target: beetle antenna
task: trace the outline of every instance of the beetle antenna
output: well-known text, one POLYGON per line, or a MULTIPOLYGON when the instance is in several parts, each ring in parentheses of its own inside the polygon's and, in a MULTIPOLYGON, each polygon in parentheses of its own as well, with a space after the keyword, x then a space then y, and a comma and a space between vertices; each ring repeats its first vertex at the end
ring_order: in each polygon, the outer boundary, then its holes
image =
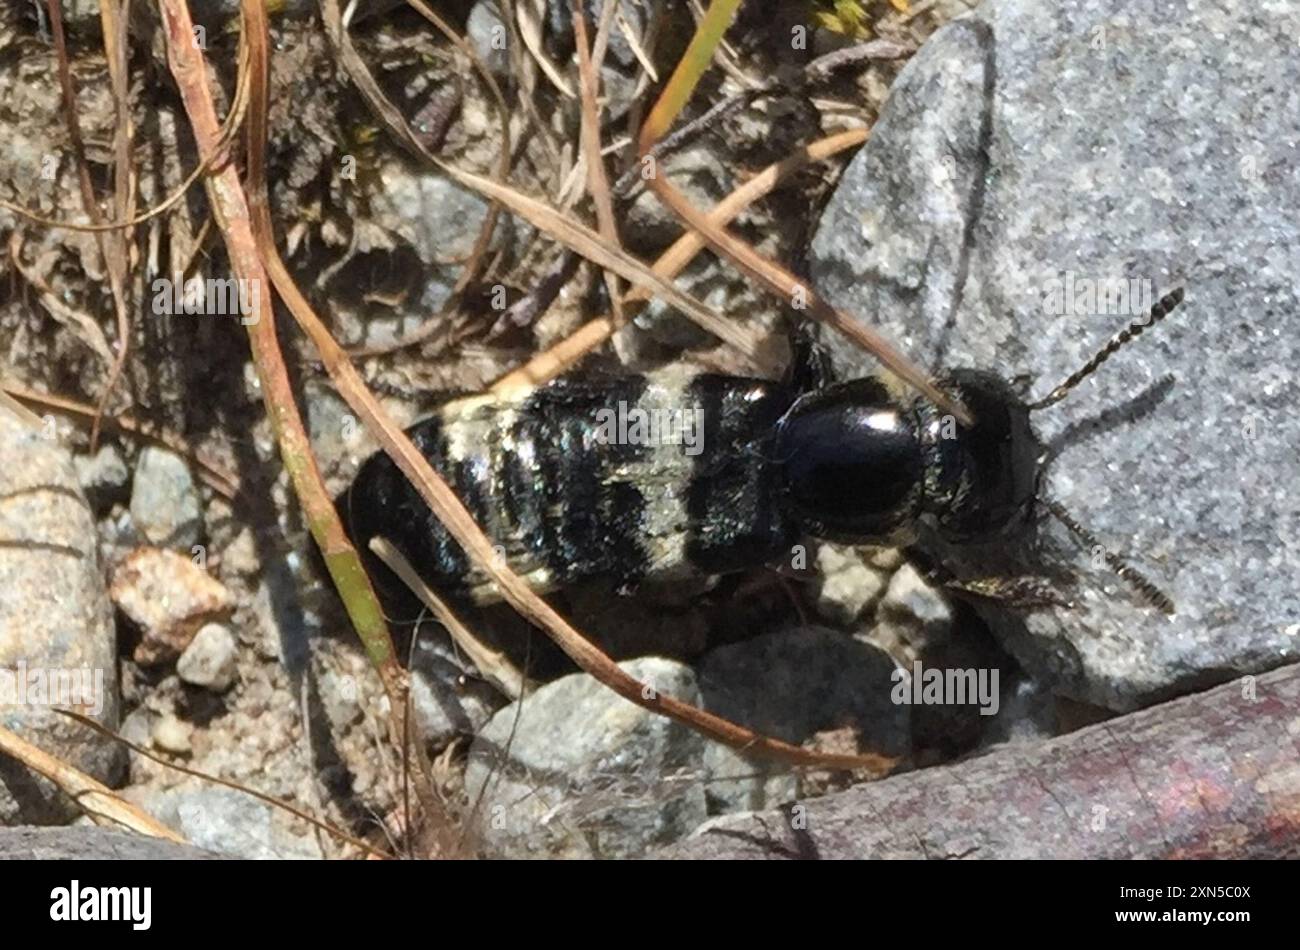
POLYGON ((1147 329, 1157 323, 1170 313, 1183 301, 1184 288, 1177 288, 1158 300, 1144 319, 1135 321, 1113 336, 1090 360, 1042 399, 1028 404, 1030 411, 1042 409, 1058 403, 1081 382, 1094 372, 1119 349, 1142 334, 1147 329))
POLYGON ((1143 601, 1169 615, 1175 614, 1174 601, 1144 574, 1119 555, 1113 552, 1100 542, 1096 535, 1081 525, 1060 503, 1048 498, 1041 498, 1042 502, 1050 513, 1086 546, 1093 550, 1099 550, 1110 569, 1137 591, 1143 601))

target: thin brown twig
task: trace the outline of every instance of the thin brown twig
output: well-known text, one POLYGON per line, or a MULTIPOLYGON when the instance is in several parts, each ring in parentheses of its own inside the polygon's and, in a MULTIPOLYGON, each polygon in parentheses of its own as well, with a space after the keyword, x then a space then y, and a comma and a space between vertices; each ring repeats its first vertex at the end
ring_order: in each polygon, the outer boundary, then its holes
MULTIPOLYGON (((114 149, 114 217, 129 218, 134 210, 134 172, 131 159, 133 128, 130 111, 127 40, 127 24, 130 13, 130 0, 101 0, 100 8, 106 58, 115 111, 114 149)), ((103 416, 123 371, 130 351, 132 329, 128 311, 127 271, 133 240, 133 229, 103 235, 99 238, 112 258, 108 263, 117 319, 118 341, 116 354, 97 404, 90 435, 90 452, 97 450, 103 416)))
MULTIPOLYGON (((383 685, 389 701, 391 736, 408 753, 409 683, 400 666, 377 596, 325 487, 293 395, 271 316, 271 293, 265 282, 268 275, 286 306, 305 329, 316 328, 342 353, 310 306, 279 255, 270 214, 265 175, 269 105, 269 30, 264 0, 243 0, 241 14, 250 72, 250 99, 247 121, 247 192, 230 166, 221 169, 218 180, 209 180, 209 194, 234 269, 257 288, 264 318, 249 324, 249 337, 268 410, 284 461, 310 528, 350 618, 383 685)), ((180 85, 187 88, 186 104, 199 146, 213 142, 216 132, 215 110, 206 83, 196 82, 189 75, 202 69, 201 53, 186 48, 192 24, 183 0, 162 0, 168 9, 169 61, 180 85)), ((418 782, 415 788, 439 856, 455 857, 455 834, 449 814, 430 782, 418 782)), ((415 743, 417 756, 424 757, 422 743, 415 743)))
MULTIPOLYGON (((208 486, 228 500, 235 500, 241 484, 238 476, 225 470, 202 450, 193 447, 180 435, 164 430, 155 429, 152 424, 139 422, 129 415, 105 416, 108 425, 121 431, 153 442, 189 459, 198 469, 199 476, 208 486)), ((0 389, 22 403, 56 410, 76 418, 88 420, 93 418, 96 410, 94 406, 63 397, 42 393, 10 382, 0 381, 0 389)))
MULTIPOLYGON (((866 141, 868 133, 864 130, 848 130, 825 138, 806 146, 798 152, 760 171, 717 204, 709 213, 710 220, 721 225, 733 219, 748 206, 771 191, 777 183, 808 163, 820 160, 866 141)), ((610 337, 617 328, 613 319, 607 315, 593 319, 556 344, 500 378, 490 387, 493 392, 502 393, 543 384, 559 375, 610 337)), ((707 244, 697 232, 687 230, 653 265, 654 271, 669 279, 681 271, 707 244)), ((635 288, 625 300, 638 308, 649 297, 642 288, 635 288)))
MULTIPOLYGON (((237 83, 231 110, 222 124, 220 146, 212 154, 202 157, 182 182, 160 203, 133 216, 122 219, 87 223, 66 221, 43 216, 23 206, 0 199, 0 208, 41 226, 77 232, 106 232, 135 227, 163 214, 175 206, 188 194, 190 187, 220 159, 224 157, 224 150, 242 122, 243 115, 247 104, 247 87, 237 83)), ((242 67, 238 76, 242 80, 246 72, 242 67)))
MULTIPOLYGON (((234 166, 228 162, 215 166, 205 183, 210 204, 227 249, 232 271, 255 295, 257 309, 252 320, 244 320, 267 411, 287 471, 311 531, 389 699, 393 737, 398 741, 404 732, 406 685, 377 599, 354 548, 347 539, 322 478, 293 395, 276 334, 271 295, 261 255, 275 255, 273 239, 264 226, 265 198, 261 161, 265 149, 268 84, 266 11, 262 0, 245 0, 242 10, 250 96, 248 115, 250 188, 260 199, 260 215, 255 219, 234 166)), ((192 41, 193 25, 185 0, 160 0, 169 68, 176 81, 200 152, 206 154, 220 146, 220 128, 208 83, 203 54, 192 41)), ((439 804, 430 789, 420 796, 428 817, 436 826, 444 827, 439 804)))
MULTIPOLYGON (((142 834, 182 844, 187 843, 184 838, 136 806, 118 796, 101 782, 32 744, 0 724, 0 754, 6 755, 49 780, 66 794, 98 824, 110 822, 142 834)), ((98 729, 103 729, 93 720, 88 720, 71 713, 66 713, 98 729)))
MULTIPOLYGON (((789 306, 833 328, 869 352, 892 374, 968 426, 974 421, 969 411, 952 396, 939 389, 926 372, 906 357, 881 333, 830 304, 807 282, 800 279, 777 262, 762 255, 746 242, 713 222, 652 165, 653 172, 646 177, 650 187, 668 209, 687 225, 698 232, 715 252, 724 256, 789 306)), ((663 117, 653 111, 638 136, 638 154, 644 158, 648 156, 658 136, 657 126, 663 117)), ((665 92, 678 85, 676 73, 665 92)))
POLYGON ((455 643, 464 651, 483 677, 511 700, 518 700, 528 685, 525 677, 501 651, 492 649, 482 643, 450 607, 423 579, 396 547, 384 537, 374 537, 368 546, 384 563, 422 602, 445 628, 455 643))
MULTIPOLYGON (((581 0, 570 0, 575 37, 578 52, 581 110, 580 137, 586 155, 588 190, 595 205, 599 233, 615 247, 621 246, 608 179, 601 152, 599 94, 599 62, 594 61, 588 39, 586 19, 581 0)), ((617 275, 605 270, 604 277, 614 311, 615 322, 622 325, 624 318, 617 275)), ((606 3, 602 11, 601 30, 606 36, 616 3, 606 3)))
MULTIPOLYGON (((90 174, 77 113, 76 93, 72 78, 59 0, 46 0, 57 63, 57 71, 66 125, 76 164, 78 180, 84 209, 91 223, 100 224, 102 219, 90 174)), ((95 232, 97 248, 107 271, 118 327, 117 352, 111 363, 108 377, 91 432, 92 449, 98 441, 99 419, 119 376, 130 341, 130 326, 126 294, 127 247, 118 232, 95 232)), ((123 58, 115 6, 105 5, 101 10, 106 33, 106 42, 118 55, 110 55, 110 73, 123 58)))

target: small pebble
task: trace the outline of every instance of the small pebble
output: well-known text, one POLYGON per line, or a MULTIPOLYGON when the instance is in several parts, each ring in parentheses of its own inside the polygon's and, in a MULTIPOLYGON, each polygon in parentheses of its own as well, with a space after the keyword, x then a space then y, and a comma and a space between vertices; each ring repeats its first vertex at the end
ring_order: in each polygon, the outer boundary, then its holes
POLYGON ((132 658, 143 666, 162 663, 179 657, 203 625, 227 615, 234 605, 229 591, 190 559, 172 551, 145 547, 132 552, 114 569, 110 593, 111 601, 142 631, 142 639, 132 658))
POLYGON ((94 456, 79 456, 74 459, 79 481, 93 511, 101 514, 107 512, 114 502, 125 500, 130 479, 130 472, 117 446, 109 443, 101 446, 94 456))
POLYGON ((200 541, 202 526, 200 502, 188 464, 179 455, 150 445, 141 452, 137 463, 130 501, 130 510, 135 525, 152 544, 173 548, 187 549, 200 541))
POLYGON ((905 615, 914 618, 926 628, 948 626, 952 619, 952 608, 941 592, 929 584, 912 565, 904 565, 892 576, 881 606, 885 612, 905 615))
POLYGON ((202 626, 177 662, 177 672, 181 679, 187 683, 220 693, 230 688, 234 681, 236 670, 236 640, 230 630, 222 624, 209 623, 202 626))
POLYGON ((152 730, 152 743, 159 750, 179 755, 187 755, 192 751, 191 743, 192 727, 169 713, 159 718, 155 723, 152 730))
POLYGON ((827 543, 819 546, 817 553, 817 572, 820 579, 820 589, 817 604, 817 612, 829 621, 847 625, 852 623, 868 611, 878 601, 886 586, 887 574, 868 565, 855 550, 843 546, 827 543))

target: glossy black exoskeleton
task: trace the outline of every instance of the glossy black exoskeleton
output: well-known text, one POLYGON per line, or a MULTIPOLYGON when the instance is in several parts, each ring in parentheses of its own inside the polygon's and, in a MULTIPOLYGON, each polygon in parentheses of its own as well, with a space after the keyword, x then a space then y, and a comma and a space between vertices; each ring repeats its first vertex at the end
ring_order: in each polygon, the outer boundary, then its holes
MULTIPOLYGON (((1045 452, 1031 425, 1031 413, 1057 402, 1122 346, 1173 310, 1183 297, 1180 289, 1160 300, 1148 315, 1112 338, 1088 363, 1043 399, 1032 402, 1005 380, 985 370, 954 370, 937 383, 973 416, 971 426, 876 376, 829 384, 793 379, 785 383, 711 375, 680 379, 658 376, 560 380, 510 400, 476 397, 454 401, 407 431, 417 447, 447 479, 513 569, 541 591, 587 577, 606 575, 626 590, 644 580, 671 581, 694 575, 725 573, 778 560, 804 537, 854 543, 909 547, 926 531, 951 545, 986 543, 1026 523, 1040 505, 1092 548, 1097 540, 1039 489, 1045 452), (639 414, 644 420, 680 415, 698 427, 667 441, 634 437, 634 428, 619 429, 622 438, 601 437, 597 422, 619 414, 624 421, 639 414)), ((362 550, 383 535, 433 587, 483 603, 497 598, 495 587, 470 561, 387 456, 379 452, 365 463, 339 504, 349 533, 362 550)), ((950 585, 968 593, 1026 606, 1061 602, 1040 578, 992 578, 950 585)), ((1118 555, 1107 551, 1104 559, 1152 604, 1171 612, 1170 600, 1118 555)))
POLYGON ((912 525, 928 517, 944 537, 955 542, 994 535, 1025 515, 1035 496, 1040 447, 1029 421, 1029 410, 1009 385, 989 372, 957 371, 937 384, 970 410, 977 422, 968 429, 924 399, 897 401, 876 378, 859 379, 818 390, 797 401, 778 426, 773 455, 779 468, 782 500, 809 536, 850 543, 904 543, 912 525))

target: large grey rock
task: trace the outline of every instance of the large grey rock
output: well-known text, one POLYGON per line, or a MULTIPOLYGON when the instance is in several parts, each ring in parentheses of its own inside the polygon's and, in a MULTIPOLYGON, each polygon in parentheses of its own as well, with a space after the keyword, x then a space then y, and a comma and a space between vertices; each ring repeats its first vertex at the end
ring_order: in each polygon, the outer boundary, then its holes
POLYGON ((131 787, 124 790, 123 796, 181 835, 193 846, 221 856, 260 860, 279 859, 312 859, 322 857, 314 836, 303 828, 303 822, 292 819, 284 812, 243 792, 223 787, 195 787, 188 784, 171 788, 131 787))
MULTIPOLYGON (((800 745, 823 732, 850 729, 858 751, 890 756, 905 756, 910 750, 911 708, 891 701, 896 663, 882 650, 843 633, 816 626, 778 631, 713 650, 702 660, 698 672, 706 709, 764 734, 800 745)), ((778 762, 743 756, 725 746, 710 742, 705 752, 711 812, 760 809, 793 800, 800 789, 793 769, 778 762)))
MULTIPOLYGON (((1038 561, 1076 574, 1075 610, 1042 610, 1023 616, 986 610, 993 629, 1030 671, 1074 698, 1122 710, 1240 672, 1263 670, 1294 659, 1300 649, 1300 513, 1296 366, 1300 359, 1300 183, 1294 152, 1300 136, 1300 6, 1276 5, 1266 11, 1244 0, 992 0, 934 35, 900 76, 868 144, 850 165, 821 223, 811 254, 812 277, 833 300, 885 331, 924 366, 991 366, 1007 377, 1032 373, 1040 395, 1075 370, 1110 334, 1134 318, 1077 297, 1061 306, 1065 280, 1139 281, 1155 295, 1185 285, 1187 302, 1168 322, 1121 354, 1061 405, 1036 417, 1041 436, 1059 446, 1047 489, 1107 543, 1132 556, 1178 603, 1172 620, 1138 603, 1127 585, 1101 566, 1058 525, 1043 523, 1038 561)), ((964 558, 963 574, 1006 568, 1006 551, 988 547, 964 558)), ((829 340, 839 369, 861 371, 873 364, 840 340, 829 340)))
MULTIPOLYGON (((119 705, 115 634, 111 608, 98 565, 94 520, 80 490, 71 455, 40 428, 30 428, 7 408, 0 406, 0 547, 0 723, 72 765, 111 785, 118 780, 125 766, 125 755, 117 744, 54 712, 52 705, 69 706, 113 728, 118 725, 119 705)), ((6 757, 0 756, 0 825, 16 823, 61 823, 78 811, 57 788, 6 757)))
MULTIPOLYGON (((649 847, 674 841, 699 825, 706 817, 702 764, 705 740, 687 728, 624 700, 586 674, 573 674, 548 684, 518 703, 505 707, 493 717, 472 745, 465 780, 469 800, 475 803, 473 826, 487 854, 514 857, 623 857, 643 855, 649 847)), ((692 670, 678 663, 654 656, 620 663, 625 671, 665 694, 698 705, 699 693, 692 670)))
POLYGON ((9 860, 203 860, 218 857, 213 853, 189 846, 109 827, 23 827, 0 828, 0 861, 9 860))

